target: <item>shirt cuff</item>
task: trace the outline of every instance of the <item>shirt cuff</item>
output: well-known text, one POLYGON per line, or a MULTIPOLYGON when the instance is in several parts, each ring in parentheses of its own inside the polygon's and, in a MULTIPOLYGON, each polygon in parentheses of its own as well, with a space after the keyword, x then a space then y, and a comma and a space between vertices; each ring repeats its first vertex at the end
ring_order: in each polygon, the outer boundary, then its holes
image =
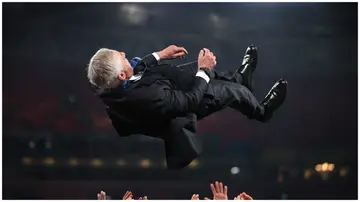
POLYGON ((202 71, 198 71, 196 74, 197 77, 200 77, 204 79, 204 81, 205 79, 208 84, 210 80, 210 79, 208 75, 204 72, 202 71))
POLYGON ((157 59, 155 60, 160 61, 160 59, 159 55, 155 52, 151 54, 157 59))

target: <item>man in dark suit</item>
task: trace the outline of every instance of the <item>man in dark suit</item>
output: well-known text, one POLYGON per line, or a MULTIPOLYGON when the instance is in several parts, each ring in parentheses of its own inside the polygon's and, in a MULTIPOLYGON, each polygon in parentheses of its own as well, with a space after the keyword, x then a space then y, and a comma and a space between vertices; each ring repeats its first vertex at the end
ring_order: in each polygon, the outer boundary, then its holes
POLYGON ((257 50, 255 46, 250 46, 246 51, 242 64, 239 69, 234 72, 221 72, 214 70, 216 63, 216 58, 210 50, 205 48, 200 51, 197 62, 177 66, 166 64, 159 64, 158 61, 184 57, 187 53, 185 48, 172 45, 159 52, 148 55, 138 62, 135 68, 132 68, 124 53, 109 49, 102 48, 91 58, 88 68, 88 77, 96 92, 103 102, 114 127, 120 136, 128 136, 134 134, 140 134, 163 139, 165 143, 167 165, 169 169, 183 168, 199 155, 200 149, 199 143, 196 138, 197 121, 228 106, 241 112, 250 119, 266 122, 271 118, 275 110, 279 108, 285 100, 287 88, 287 82, 281 79, 274 85, 262 101, 258 102, 252 93, 252 75, 257 65, 257 50))

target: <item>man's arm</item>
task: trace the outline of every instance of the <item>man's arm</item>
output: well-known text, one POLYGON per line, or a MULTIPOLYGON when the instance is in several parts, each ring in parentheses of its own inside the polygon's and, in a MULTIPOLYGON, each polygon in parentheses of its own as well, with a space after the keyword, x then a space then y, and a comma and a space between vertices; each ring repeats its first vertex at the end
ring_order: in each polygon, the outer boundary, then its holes
POLYGON ((166 48, 161 51, 155 52, 144 57, 142 59, 135 68, 137 68, 137 71, 144 71, 142 70, 146 67, 156 66, 160 60, 166 60, 180 58, 184 57, 188 53, 186 49, 182 47, 178 47, 174 45, 172 45, 166 48))
POLYGON ((156 100, 156 104, 152 106, 154 106, 156 110, 153 112, 160 113, 161 116, 169 117, 169 118, 185 116, 186 114, 196 112, 207 88, 208 88, 209 76, 205 72, 201 70, 202 67, 211 69, 215 67, 216 63, 216 58, 213 54, 209 49, 204 48, 204 49, 200 51, 198 58, 198 71, 195 78, 191 89, 187 91, 175 90, 171 89, 168 85, 162 85, 157 87, 155 91, 159 94, 152 96, 152 101, 156 100))
POLYGON ((135 88, 127 92, 125 96, 116 97, 110 98, 113 103, 124 104, 125 108, 134 107, 132 113, 137 116, 141 115, 142 118, 157 117, 161 118, 162 120, 166 120, 187 115, 189 113, 196 111, 208 87, 209 78, 203 71, 199 71, 193 80, 190 89, 185 91, 172 89, 172 88, 168 80, 158 80, 144 88, 135 88))
POLYGON ((145 70, 145 68, 155 66, 157 65, 160 58, 157 53, 154 53, 147 55, 144 57, 139 61, 137 63, 134 69, 134 73, 136 74, 145 70))
POLYGON ((188 91, 179 90, 175 90, 170 87, 165 81, 159 81, 156 83, 152 84, 150 88, 145 91, 137 91, 139 92, 133 91, 134 94, 131 97, 139 103, 138 107, 139 111, 145 113, 149 115, 155 115, 168 118, 171 118, 184 116, 190 113, 196 112, 205 92, 207 89, 210 78, 200 67, 213 69, 216 64, 216 58, 211 51, 205 48, 200 51, 198 59, 198 71, 192 83, 192 87, 188 91))
POLYGON ((138 65, 142 65, 146 64, 149 67, 157 65, 160 60, 160 58, 157 53, 154 52, 154 53, 147 55, 144 57, 142 59, 138 64, 138 65), (142 64, 143 63, 145 64, 142 64))

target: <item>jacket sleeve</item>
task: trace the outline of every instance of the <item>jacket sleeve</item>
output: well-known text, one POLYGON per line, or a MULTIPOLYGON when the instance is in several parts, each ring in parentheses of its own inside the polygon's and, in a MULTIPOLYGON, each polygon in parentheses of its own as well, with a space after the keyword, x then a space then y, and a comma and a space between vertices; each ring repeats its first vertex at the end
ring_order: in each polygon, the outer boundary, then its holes
POLYGON ((158 63, 159 61, 155 58, 153 54, 149 54, 147 55, 144 57, 143 57, 141 61, 148 65, 149 66, 153 66, 158 65, 158 63))
POLYGON ((199 77, 195 77, 192 87, 186 91, 178 90, 174 90, 168 87, 163 87, 158 90, 158 97, 156 105, 155 103, 156 109, 156 113, 160 113, 160 115, 168 118, 181 117, 186 115, 189 113, 193 113, 197 110, 206 90, 208 89, 208 84, 205 79, 199 77))
POLYGON ((150 54, 148 55, 147 55, 140 60, 134 69, 134 72, 139 72, 144 71, 146 67, 150 67, 158 65, 158 60, 152 55, 154 54, 150 54))

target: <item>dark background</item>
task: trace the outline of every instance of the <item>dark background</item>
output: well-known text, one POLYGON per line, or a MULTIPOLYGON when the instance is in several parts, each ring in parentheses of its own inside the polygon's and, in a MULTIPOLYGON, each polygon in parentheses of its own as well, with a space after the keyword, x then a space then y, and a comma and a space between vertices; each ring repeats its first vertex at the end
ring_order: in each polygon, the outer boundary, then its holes
POLYGON ((229 199, 244 191, 258 199, 357 199, 357 3, 50 3, 3 3, 3 197, 7 199, 35 198, 52 199, 93 199, 102 188, 115 198, 120 198, 126 190, 132 190, 136 196, 147 195, 153 199, 189 199, 192 193, 199 193, 201 197, 210 196, 209 182, 220 179, 229 186, 229 199), (288 99, 269 124, 263 124, 248 120, 238 112, 228 109, 211 116, 199 123, 199 135, 203 143, 203 153, 193 167, 178 171, 167 171, 164 167, 164 149, 161 141, 143 137, 118 138, 106 115, 101 102, 92 93, 87 82, 85 68, 92 55, 100 48, 104 47, 125 51, 130 58, 161 50, 171 44, 184 46, 189 52, 187 59, 172 61, 177 64, 195 60, 200 49, 206 47, 216 53, 219 70, 233 70, 239 67, 246 47, 251 44, 258 46, 259 60, 255 76, 255 95, 261 100, 276 80, 283 77, 289 81, 288 99), (316 164, 324 162, 334 163, 335 169, 324 179, 314 169, 316 164), (143 168, 140 162, 147 158, 151 163, 148 168, 143 168), (241 171, 234 176, 229 170, 236 165, 241 171), (76 158, 77 166, 69 163, 70 158, 76 158), (100 161, 97 166, 91 164, 96 157, 100 161))

